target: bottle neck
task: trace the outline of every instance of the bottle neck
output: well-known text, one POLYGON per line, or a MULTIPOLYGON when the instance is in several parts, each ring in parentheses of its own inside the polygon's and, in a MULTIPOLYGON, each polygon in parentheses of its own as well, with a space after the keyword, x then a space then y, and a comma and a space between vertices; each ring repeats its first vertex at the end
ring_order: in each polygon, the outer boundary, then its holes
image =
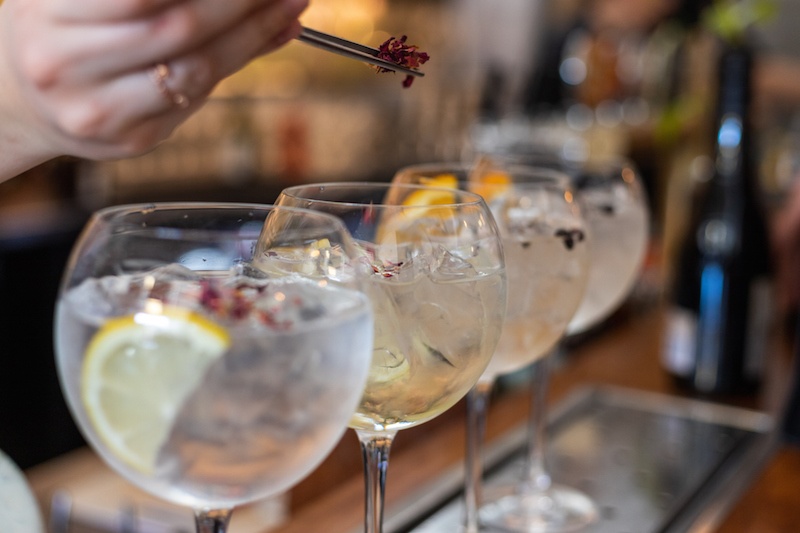
POLYGON ((749 48, 745 44, 737 45, 723 44, 720 51, 718 71, 718 118, 731 114, 740 115, 746 115, 750 105, 752 96, 752 75, 753 57, 749 48))
POLYGON ((752 56, 749 49, 743 46, 726 46, 720 55, 718 79, 719 79, 716 140, 717 153, 716 154, 717 174, 726 180, 742 174, 742 170, 749 162, 750 134, 749 115, 752 88, 751 84, 752 56))
POLYGON ((719 60, 718 83, 718 104, 716 117, 715 158, 715 172, 704 193, 696 237, 698 246, 706 258, 717 260, 731 259, 738 252, 742 238, 747 229, 744 221, 750 218, 748 213, 756 209, 758 184, 751 156, 751 128, 749 122, 752 62, 749 50, 745 48, 728 46, 721 51, 719 60))
POLYGON ((745 116, 730 113, 721 117, 718 125, 717 136, 716 171, 717 179, 726 184, 743 179, 746 173, 748 142, 745 121, 745 116))
POLYGON ((716 175, 719 181, 729 184, 750 178, 750 133, 749 114, 752 89, 751 85, 752 57, 749 49, 743 46, 728 46, 721 52, 718 77, 719 82, 717 119, 716 124, 716 175))

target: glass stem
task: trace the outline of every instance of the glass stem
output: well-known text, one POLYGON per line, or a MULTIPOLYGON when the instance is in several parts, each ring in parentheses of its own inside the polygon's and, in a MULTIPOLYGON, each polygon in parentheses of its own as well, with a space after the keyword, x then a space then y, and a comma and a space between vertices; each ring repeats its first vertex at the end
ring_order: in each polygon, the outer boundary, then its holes
POLYGON ((528 450, 524 484, 527 490, 543 492, 550 488, 552 481, 546 466, 547 416, 547 396, 551 366, 551 360, 554 354, 549 353, 531 365, 531 400, 530 417, 528 429, 528 450))
POLYGON ((195 510, 195 520, 197 533, 226 533, 230 519, 232 515, 232 509, 222 509, 218 510, 195 510))
POLYGON ((390 450, 396 432, 386 433, 374 433, 357 431, 362 451, 365 479, 365 533, 383 533, 383 520, 385 489, 385 484, 390 450))
POLYGON ((482 444, 485 437, 486 420, 493 382, 485 382, 481 381, 475 385, 467 395, 467 406, 465 474, 465 533, 479 533, 479 510, 482 497, 481 493, 483 470, 483 448, 482 444))

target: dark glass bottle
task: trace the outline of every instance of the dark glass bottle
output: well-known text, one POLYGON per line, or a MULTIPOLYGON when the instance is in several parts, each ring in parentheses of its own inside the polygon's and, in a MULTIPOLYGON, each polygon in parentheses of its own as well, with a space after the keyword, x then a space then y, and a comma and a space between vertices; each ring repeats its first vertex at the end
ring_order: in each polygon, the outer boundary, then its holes
POLYGON ((800 321, 796 325, 794 333, 794 343, 792 373, 792 377, 789 383, 789 392, 781 417, 781 434, 784 441, 800 447, 800 321))
POLYGON ((756 392, 762 378, 767 332, 771 316, 770 251, 764 214, 760 202, 759 184, 753 158, 753 134, 748 115, 750 109, 752 56, 747 46, 726 44, 720 55, 718 105, 715 126, 715 172, 696 199, 692 217, 680 251, 671 298, 662 363, 679 384, 702 394, 739 394, 756 392))

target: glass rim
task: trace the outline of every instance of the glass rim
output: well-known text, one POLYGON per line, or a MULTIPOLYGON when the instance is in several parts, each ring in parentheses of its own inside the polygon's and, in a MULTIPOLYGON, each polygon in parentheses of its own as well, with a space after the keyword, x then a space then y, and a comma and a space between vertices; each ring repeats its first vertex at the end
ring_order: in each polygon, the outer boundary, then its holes
POLYGON ((577 170, 583 171, 592 170, 604 171, 610 169, 631 168, 638 173, 638 166, 630 156, 615 153, 583 158, 570 158, 558 154, 525 149, 518 147, 505 150, 491 151, 481 154, 490 158, 494 157, 501 161, 505 160, 511 164, 520 164, 528 166, 554 167, 558 169, 562 169, 566 172, 577 170))
POLYGON ((329 222, 343 231, 347 232, 345 225, 338 217, 321 211, 294 206, 258 203, 236 202, 175 201, 165 202, 132 203, 107 206, 99 209, 92 214, 91 218, 95 220, 110 221, 134 214, 147 214, 151 212, 159 212, 187 210, 216 209, 228 211, 241 210, 263 211, 267 213, 277 211, 294 212, 329 222))
POLYGON ((321 205, 356 207, 382 207, 396 209, 428 209, 432 207, 443 208, 449 208, 471 206, 485 206, 485 199, 477 193, 453 188, 404 183, 353 181, 355 182, 325 182, 304 184, 291 186, 283 189, 280 194, 294 200, 310 202, 321 205), (454 193, 467 198, 465 201, 447 202, 433 204, 386 204, 363 201, 349 201, 315 198, 296 194, 296 191, 311 189, 321 190, 326 189, 344 189, 351 188, 355 189, 362 188, 383 189, 387 191, 392 189, 429 190, 452 194, 454 193))
MULTIPOLYGON (((487 166, 488 171, 507 172, 511 177, 512 184, 515 176, 522 178, 538 179, 544 184, 553 184, 568 191, 573 188, 572 180, 567 172, 557 168, 552 168, 544 165, 524 164, 505 164, 501 163, 487 166)), ((396 176, 401 176, 407 173, 420 175, 430 172, 445 173, 449 171, 460 171, 465 173, 464 177, 456 176, 458 184, 469 184, 469 174, 471 170, 479 166, 479 163, 468 163, 456 161, 443 161, 416 164, 403 167, 397 171, 396 176)), ((525 185, 525 180, 519 180, 518 185, 525 185)), ((481 185, 477 181, 474 185, 481 185)))
POLYGON ((233 202, 202 202, 172 201, 123 204, 108 206, 95 211, 86 223, 71 250, 59 290, 63 291, 74 285, 73 281, 97 276, 93 274, 82 275, 78 278, 71 274, 67 276, 80 263, 91 264, 81 257, 81 250, 96 248, 95 240, 99 238, 109 240, 130 237, 139 237, 175 243, 212 244, 226 243, 237 246, 241 243, 253 243, 249 251, 240 251, 243 261, 250 261, 261 248, 262 240, 271 221, 270 216, 292 218, 301 224, 288 231, 301 231, 313 239, 329 239, 344 250, 349 261, 357 258, 352 234, 341 219, 329 213, 300 207, 257 203, 233 202), (194 211, 193 221, 188 226, 180 226, 186 220, 180 215, 194 211), (160 211, 163 216, 156 220, 148 221, 145 213, 160 211), (219 215, 222 224, 217 227, 203 227, 203 222, 215 223, 215 215, 219 215), (256 215, 251 218, 244 216, 248 212, 256 215))

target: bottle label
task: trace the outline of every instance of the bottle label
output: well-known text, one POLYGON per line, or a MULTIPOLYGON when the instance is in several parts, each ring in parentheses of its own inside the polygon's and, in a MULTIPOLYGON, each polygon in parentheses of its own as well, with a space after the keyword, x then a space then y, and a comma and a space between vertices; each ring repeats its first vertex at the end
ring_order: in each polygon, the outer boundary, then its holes
MULTIPOLYGON (((746 378, 757 380, 764 376, 765 358, 772 319, 772 286, 768 278, 758 278, 751 283, 749 307, 746 326, 747 330, 743 373, 746 378)), ((667 313, 662 353, 662 364, 667 371, 679 377, 691 379, 696 370, 698 322, 696 312, 680 307, 672 307, 667 313)))
POLYGON ((763 376, 765 363, 764 358, 767 348, 768 335, 772 318, 772 286, 768 278, 760 278, 753 281, 750 290, 750 304, 748 314, 748 326, 745 355, 744 370, 746 376, 757 379, 763 376))
POLYGON ((690 377, 694 371, 696 356, 697 317, 695 313, 686 309, 675 307, 668 312, 665 328, 664 345, 662 352, 662 363, 666 369, 677 376, 690 377))

